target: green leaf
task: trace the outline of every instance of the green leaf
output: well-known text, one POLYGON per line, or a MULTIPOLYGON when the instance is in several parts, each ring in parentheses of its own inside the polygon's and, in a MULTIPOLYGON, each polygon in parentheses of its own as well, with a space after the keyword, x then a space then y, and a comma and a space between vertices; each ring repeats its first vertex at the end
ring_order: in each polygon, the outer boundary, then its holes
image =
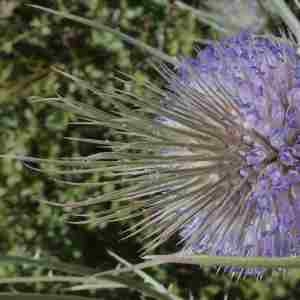
MULTIPOLYGON (((26 276, 22 277, 18 277, 0 278, 0 284, 15 284, 24 283, 26 284, 33 283, 45 282, 50 283, 58 282, 75 283, 82 282, 86 281, 85 277, 75 276, 26 276)), ((96 280, 90 280, 94 283, 102 284, 101 283, 101 279, 99 282, 96 280)))
POLYGON ((43 294, 23 293, 22 293, 0 293, 0 299, 3 300, 98 300, 95 298, 77 296, 69 295, 71 296, 65 295, 43 294))
MULTIPOLYGON (((135 279, 123 276, 118 275, 116 276, 110 275, 106 275, 100 278, 104 278, 107 280, 111 280, 119 283, 122 284, 128 288, 138 291, 144 295, 155 299, 162 300, 174 300, 174 298, 169 295, 162 293, 159 292, 151 286, 135 279)), ((96 281, 91 278, 91 283, 90 283, 86 280, 84 284, 72 287, 71 289, 78 291, 89 290, 95 290, 102 289, 101 284, 101 279, 99 284, 97 283, 92 283, 96 281)), ((183 299, 177 298, 177 300, 181 300, 183 299)))
MULTIPOLYGON (((174 300, 174 298, 168 295, 161 293, 157 291, 147 284, 134 279, 123 276, 115 276, 107 275, 102 278, 85 277, 75 276, 40 276, 32 277, 28 276, 24 277, 18 277, 6 278, 0 279, 0 284, 36 283, 41 282, 54 283, 54 282, 77 283, 81 284, 72 287, 68 290, 74 291, 93 290, 107 289, 124 288, 128 288, 136 290, 147 296, 160 300, 174 300)), ((178 297, 177 300, 181 300, 178 297)))
MULTIPOLYGON (((144 280, 144 282, 148 283, 153 286, 154 289, 163 294, 164 294, 168 295, 171 299, 176 300, 181 300, 177 296, 172 294, 161 284, 142 270, 134 270, 134 272, 144 280)), ((133 265, 127 261, 111 251, 108 251, 109 255, 113 257, 118 261, 128 267, 132 267, 133 265)))
MULTIPOLYGON (((167 293, 167 289, 157 281, 143 271, 141 270, 134 270, 133 272, 137 274, 139 276, 146 282, 153 286, 156 290, 163 293, 167 293)), ((123 264, 128 267, 132 267, 133 265, 113 252, 112 251, 108 251, 109 255, 116 259, 119 262, 123 264)))
POLYGON ((0 264, 14 264, 19 265, 28 264, 34 266, 40 267, 44 267, 48 269, 55 270, 70 274, 85 275, 90 275, 95 273, 98 271, 93 269, 72 264, 59 262, 59 261, 55 259, 32 259, 23 257, 13 256, 0 256, 0 264))
MULTIPOLYGON (((105 288, 128 288, 136 290, 147 296, 161 300, 174 300, 174 297, 156 290, 155 288, 143 282, 124 276, 104 274, 100 277, 90 276, 95 274, 96 270, 92 269, 50 260, 39 260, 10 256, 0 256, 0 264, 27 264, 40 267, 44 267, 72 274, 86 275, 84 276, 38 276, 34 277, 32 276, 20 277, 4 278, 0 279, 0 284, 8 284, 29 283, 46 282, 51 283, 55 282, 78 283, 78 285, 72 287, 71 290, 75 291, 84 290, 97 290, 105 288)), ((181 300, 178 297, 177 300, 181 300)))

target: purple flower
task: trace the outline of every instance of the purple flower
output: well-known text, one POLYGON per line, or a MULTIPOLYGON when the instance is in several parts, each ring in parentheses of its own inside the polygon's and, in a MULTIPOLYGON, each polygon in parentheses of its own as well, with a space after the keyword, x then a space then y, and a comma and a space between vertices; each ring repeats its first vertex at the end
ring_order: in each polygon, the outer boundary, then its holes
MULTIPOLYGON (((59 98, 63 105, 82 116, 93 125, 104 125, 127 137, 124 142, 83 140, 104 146, 105 151, 94 155, 65 162, 67 169, 75 165, 78 173, 104 172, 103 182, 98 183, 102 187, 110 181, 119 188, 70 207, 83 209, 93 204, 97 207, 105 202, 114 203, 108 211, 101 210, 91 220, 99 223, 131 218, 139 219, 128 231, 134 234, 143 232, 148 240, 144 247, 146 251, 151 251, 175 234, 179 234, 183 251, 228 256, 264 256, 268 257, 300 255, 300 92, 299 59, 292 43, 288 41, 257 36, 248 32, 243 33, 206 48, 195 57, 182 60, 175 71, 164 65, 158 70, 167 83, 167 88, 160 88, 151 82, 143 82, 144 94, 135 95, 130 90, 130 85, 126 82, 126 91, 115 90, 106 94, 100 91, 95 94, 108 98, 114 108, 113 113, 94 109, 72 100, 59 98)), ((228 270, 242 274, 259 276, 265 272, 262 268, 250 269, 229 268, 228 270)), ((74 169, 65 174, 73 174, 74 169)), ((63 160, 58 167, 65 165, 63 160)))
MULTIPOLYGON (((225 158, 210 172, 218 178, 215 182, 207 181, 210 186, 206 197, 202 195, 198 201, 204 204, 189 218, 193 219, 182 226, 181 234, 186 250, 196 253, 208 253, 212 255, 249 256, 265 256, 270 257, 300 255, 300 159, 299 155, 300 119, 300 85, 297 68, 300 61, 293 47, 287 43, 260 37, 246 32, 225 40, 215 46, 202 50, 194 60, 184 60, 179 69, 181 78, 171 85, 174 93, 182 93, 186 86, 199 94, 199 104, 208 105, 208 110, 212 115, 208 116, 223 133, 220 137, 236 160, 226 164, 225 158), (213 199, 208 195, 212 189, 223 191, 220 195, 214 193, 213 199)), ((258 275, 264 273, 263 268, 243 270, 236 268, 228 269, 232 271, 258 275)))

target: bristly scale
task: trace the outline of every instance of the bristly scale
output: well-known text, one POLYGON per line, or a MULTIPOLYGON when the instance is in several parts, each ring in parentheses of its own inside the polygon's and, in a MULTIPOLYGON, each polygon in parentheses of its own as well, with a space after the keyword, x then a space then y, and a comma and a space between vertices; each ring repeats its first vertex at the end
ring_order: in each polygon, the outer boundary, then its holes
MULTIPOLYGON (((93 140, 81 140, 109 147, 109 151, 78 159, 57 161, 57 173, 69 174, 110 171, 112 183, 121 184, 122 188, 76 204, 80 208, 105 202, 119 202, 118 208, 98 212, 93 220, 98 223, 136 217, 140 220, 128 231, 136 234, 151 228, 146 237, 145 251, 152 250, 178 232, 185 252, 206 253, 213 255, 244 256, 288 256, 300 254, 300 64, 293 44, 288 41, 256 36, 246 31, 238 35, 206 48, 194 58, 183 59, 175 71, 165 65, 158 69, 167 83, 167 89, 162 89, 149 82, 144 84, 148 97, 143 97, 121 90, 106 93, 96 90, 87 83, 68 75, 79 84, 112 103, 115 111, 109 112, 95 109, 84 104, 60 97, 54 100, 60 105, 79 114, 88 123, 101 126, 105 125, 127 136, 128 143, 93 140)), ((258 275, 264 273, 263 269, 250 269, 244 270, 233 268, 229 270, 258 275)))

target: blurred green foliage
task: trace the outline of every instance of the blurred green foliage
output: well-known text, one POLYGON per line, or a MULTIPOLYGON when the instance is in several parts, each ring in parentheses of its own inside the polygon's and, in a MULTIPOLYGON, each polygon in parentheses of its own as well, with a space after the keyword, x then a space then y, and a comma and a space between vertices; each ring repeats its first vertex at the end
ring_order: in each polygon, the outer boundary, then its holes
MULTIPOLYGON (((114 133, 106 129, 99 129, 74 126, 68 123, 75 120, 72 114, 57 109, 45 103, 33 103, 31 96, 50 97, 60 93, 97 106, 107 107, 107 103, 100 101, 50 69, 55 66, 91 82, 103 89, 110 89, 112 75, 118 71, 125 72, 142 79, 148 77, 157 80, 158 76, 148 65, 149 57, 109 33, 92 30, 72 22, 40 12, 25 5, 29 1, 19 0, 0 0, 0 136, 1 154, 31 155, 41 157, 61 157, 92 153, 96 150, 89 145, 82 145, 75 141, 67 141, 63 137, 98 137, 102 139, 110 138, 114 133)), ((62 202, 84 199, 92 192, 86 188, 63 185, 55 182, 43 174, 29 170, 18 161, 7 159, 0 159, 0 250, 2 254, 47 257, 56 257, 64 261, 74 262, 104 270, 112 268, 117 264, 105 251, 110 248, 131 262, 139 262, 140 239, 121 240, 121 231, 126 228, 126 224, 104 224, 100 227, 71 225, 66 223, 61 210, 44 204, 38 200, 48 200, 62 202)), ((153 46, 161 49, 170 55, 191 55, 197 39, 206 38, 213 33, 188 14, 168 4, 168 0, 40 0, 33 3, 56 9, 65 9, 75 14, 100 21, 113 27, 119 27, 123 31, 153 46)), ((295 272, 285 280, 282 276, 270 277, 263 281, 252 279, 238 282, 232 281, 229 275, 217 275, 212 271, 186 266, 167 266, 150 271, 154 276, 172 290, 188 299, 189 295, 194 295, 196 299, 222 299, 227 292, 230 299, 300 299, 300 274, 295 272)), ((111 292, 98 292, 99 299, 140 299, 136 293, 123 290, 118 290, 111 292)), ((10 291, 15 288, 26 291, 55 291, 61 288, 61 284, 52 285, 39 284, 32 286, 3 287, 2 291, 10 291)), ((18 271, 25 275, 29 270, 25 268, 20 269, 0 267, 0 276, 15 275, 18 271)), ((160 249, 161 254, 176 250, 175 241, 171 241, 160 249)), ((38 269, 36 274, 44 274, 44 269, 38 269)), ((196 1, 184 1, 190 4, 197 4, 196 1)), ((113 139, 120 138, 114 134, 113 139)), ((105 188, 113 189, 114 185, 105 188)))

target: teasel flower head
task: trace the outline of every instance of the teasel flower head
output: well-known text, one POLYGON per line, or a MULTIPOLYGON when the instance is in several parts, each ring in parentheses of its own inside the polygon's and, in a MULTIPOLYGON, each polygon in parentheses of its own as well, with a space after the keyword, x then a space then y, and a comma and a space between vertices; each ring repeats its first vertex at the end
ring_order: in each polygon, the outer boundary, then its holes
MULTIPOLYGON (((221 114, 213 120, 214 126, 221 130, 220 136, 226 146, 221 159, 207 175, 209 188, 199 197, 203 200, 197 199, 203 208, 193 215, 193 220, 184 226, 181 235, 186 244, 185 247, 197 252, 207 252, 214 255, 260 256, 287 256, 299 254, 299 222, 300 204, 299 191, 300 175, 298 146, 299 148, 299 117, 297 100, 299 100, 299 76, 297 66, 299 62, 294 49, 287 44, 245 33, 221 42, 217 47, 210 47, 200 53, 196 60, 184 62, 181 67, 182 78, 188 86, 192 86, 201 94, 205 93, 214 115, 221 114)), ((182 215, 189 215, 189 211, 183 211, 182 215)), ((217 155, 217 150, 213 155, 217 155)))
MULTIPOLYGON (((81 139, 83 141, 100 145, 105 151, 89 156, 57 161, 57 173, 70 174, 109 172, 108 178, 97 184, 102 186, 110 182, 119 185, 119 189, 73 204, 67 204, 67 208, 80 209, 79 216, 87 217, 86 222, 111 222, 129 218, 137 218, 136 222, 129 230, 130 234, 145 233, 145 250, 149 252, 174 235, 178 233, 183 253, 201 253, 226 256, 253 256, 278 257, 300 255, 300 67, 296 49, 291 41, 258 36, 247 31, 207 47, 194 58, 183 59, 176 68, 161 65, 158 70, 167 83, 163 89, 150 82, 142 83, 148 96, 139 96, 128 90, 117 89, 107 93, 96 90, 87 83, 70 75, 66 75, 113 105, 113 112, 96 109, 82 103, 60 97, 54 99, 56 104, 80 114, 86 124, 106 126, 127 137, 125 142, 81 139), (92 219, 81 211, 84 207, 97 206, 105 202, 113 203, 110 209, 96 212, 92 219)), ((243 270, 234 268, 228 270, 258 275, 265 271, 260 268, 243 270)))
MULTIPOLYGON (((177 60, 167 59, 168 65, 163 63, 155 67, 166 82, 163 88, 149 81, 131 83, 123 79, 118 80, 126 89, 117 88, 108 92, 99 91, 88 83, 69 74, 64 74, 80 85, 111 104, 112 110, 97 109, 86 104, 62 97, 49 99, 57 105, 74 112, 84 119, 84 124, 95 126, 105 126, 126 137, 124 141, 81 139, 82 141, 98 145, 104 150, 89 156, 52 161, 57 167, 52 173, 67 175, 106 172, 106 177, 97 186, 113 183, 119 188, 80 202, 65 205, 71 210, 71 217, 87 218, 78 222, 104 223, 133 218, 137 220, 128 230, 129 235, 143 233, 145 241, 144 250, 150 252, 177 233, 182 253, 204 253, 216 256, 267 257, 286 257, 300 255, 300 60, 295 42, 288 39, 268 36, 259 36, 245 30, 239 34, 208 46, 197 53, 196 57, 177 60), (90 206, 100 207, 104 203, 111 203, 110 209, 96 211, 92 219, 81 211, 90 206), (134 84, 144 88, 144 94, 135 94, 131 88, 134 84)), ((230 267, 229 271, 241 274, 260 276, 266 271, 262 268, 244 269, 230 267)), ((293 33, 297 25, 293 16, 287 22, 293 33)), ((24 158, 24 160, 38 162, 38 159, 24 158)))

